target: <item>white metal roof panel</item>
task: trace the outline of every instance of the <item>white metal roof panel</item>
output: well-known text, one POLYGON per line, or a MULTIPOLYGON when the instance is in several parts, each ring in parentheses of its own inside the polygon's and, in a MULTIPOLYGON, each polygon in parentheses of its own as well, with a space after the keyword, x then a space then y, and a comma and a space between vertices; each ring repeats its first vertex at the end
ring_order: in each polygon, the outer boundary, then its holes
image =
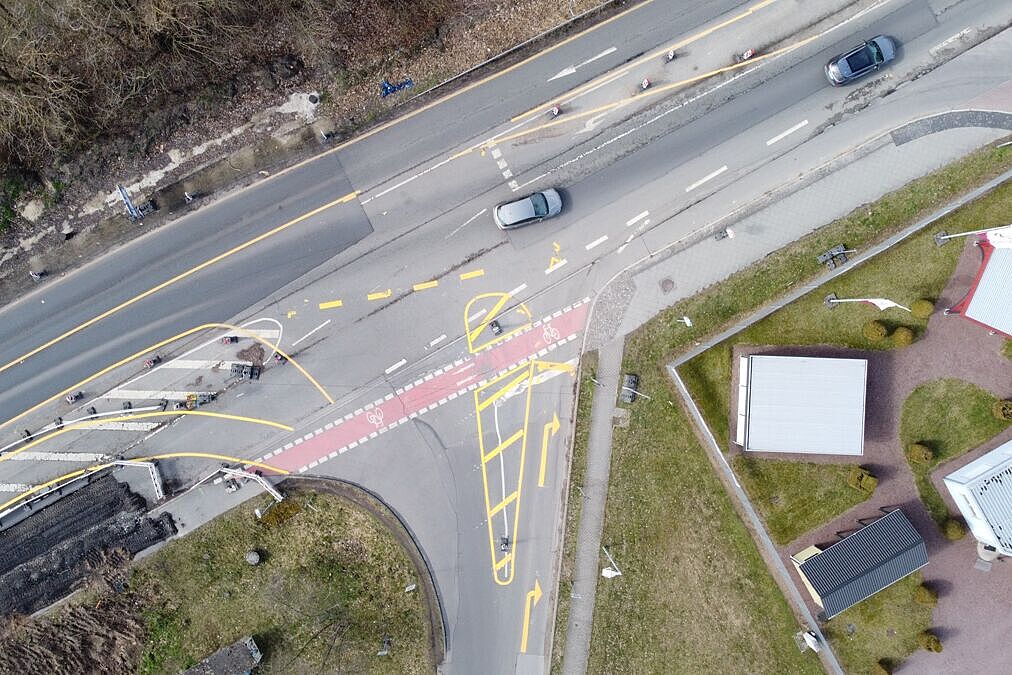
MULTIPOLYGON (((1012 550, 1012 441, 1009 441, 948 475, 943 480, 952 493, 952 485, 963 485, 973 497, 976 507, 981 511, 981 515, 997 541, 1006 552, 1012 550)), ((957 504, 962 510, 963 506, 957 499, 957 504)))
POLYGON ((867 365, 866 359, 853 359, 752 355, 749 364, 745 449, 752 451, 822 454, 863 455, 867 365))
POLYGON ((969 303, 964 312, 965 316, 1008 335, 1012 335, 1012 248, 994 248, 969 303))

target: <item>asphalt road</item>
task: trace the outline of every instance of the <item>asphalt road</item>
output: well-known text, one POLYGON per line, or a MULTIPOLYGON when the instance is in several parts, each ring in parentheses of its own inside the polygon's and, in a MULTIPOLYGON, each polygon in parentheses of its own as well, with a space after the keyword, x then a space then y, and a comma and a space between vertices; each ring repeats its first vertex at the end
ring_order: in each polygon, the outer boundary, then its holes
MULTIPOLYGON (((801 31, 806 19, 793 2, 737 21, 718 34, 699 39, 670 67, 655 59, 630 64, 629 59, 689 35, 728 6, 655 1, 589 34, 387 129, 205 208, 43 288, 0 313, 0 365, 202 261, 357 189, 360 194, 150 296, 0 374, 0 418, 5 419, 135 350, 201 323, 233 317, 271 317, 284 327, 279 340, 338 402, 331 406, 290 366, 268 370, 260 383, 236 388, 219 402, 227 412, 292 424, 292 434, 187 418, 136 446, 136 436, 91 432, 72 447, 128 448, 134 455, 194 449, 289 464, 288 468, 354 480, 386 498, 420 540, 441 591, 451 640, 447 670, 461 672, 540 672, 544 666, 563 493, 573 381, 565 371, 533 386, 529 407, 480 405, 499 374, 528 359, 563 363, 577 356, 579 339, 556 346, 546 327, 571 315, 600 282, 648 251, 651 238, 677 239, 703 223, 675 216, 693 207, 721 213, 903 119, 944 107, 951 91, 968 97, 1003 83, 1000 71, 953 75, 933 84, 930 74, 918 81, 918 97, 878 99, 902 78, 933 59, 932 47, 995 8, 968 0, 947 13, 929 2, 837 3, 821 0, 807 5, 812 16, 840 16, 818 28, 829 31, 796 51, 658 98, 636 97, 635 82, 648 75, 658 88, 727 63, 731 52, 771 34, 801 31), (906 45, 900 63, 862 86, 839 90, 825 84, 820 70, 827 56, 878 31, 894 34, 906 45), (561 218, 506 235, 494 229, 486 209, 514 194, 510 181, 562 187, 567 205, 561 218), (492 315, 491 293, 512 293, 502 321, 515 339, 483 349, 468 345, 467 332, 492 315), (574 125, 547 126, 544 114, 511 120, 529 107, 560 99, 574 125), (616 66, 631 68, 623 77, 574 95, 564 93, 616 66), (496 536, 514 529, 511 560, 497 569, 496 536), (346 432, 396 405, 404 421, 385 411, 371 436, 346 432), (549 80, 554 74, 612 48, 617 49, 577 70, 578 75, 549 80), (760 171, 779 157, 797 158, 790 170, 760 171), (328 450, 311 461, 297 454, 317 445, 328 450), (627 99, 588 129, 601 107, 627 99), (542 448, 548 448, 544 487, 539 487, 542 448), (544 430, 556 414, 563 432, 553 436, 544 430), (496 135, 507 140, 481 151, 477 146, 496 135), (531 319, 506 311, 522 301, 531 319), (321 311, 318 304, 339 299, 343 307, 321 311)), ((39 482, 38 467, 24 462, 1 465, 3 481, 39 482)), ((207 463, 165 466, 169 477, 184 481, 207 474, 207 463)), ((38 428, 59 406, 33 414, 4 430, 11 441, 22 426, 38 428)), ((96 395, 117 382, 108 377, 94 385, 96 395)))

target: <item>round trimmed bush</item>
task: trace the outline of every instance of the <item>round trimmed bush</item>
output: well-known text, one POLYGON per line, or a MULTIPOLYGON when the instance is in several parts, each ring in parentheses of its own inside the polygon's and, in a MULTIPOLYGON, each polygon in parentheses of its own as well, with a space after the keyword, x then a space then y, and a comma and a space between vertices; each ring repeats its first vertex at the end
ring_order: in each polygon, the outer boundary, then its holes
POLYGON ((873 342, 877 342, 886 338, 888 334, 888 330, 882 322, 877 320, 870 320, 863 325, 862 330, 863 335, 869 340, 873 342))
POLYGON ((918 604, 929 607, 937 606, 938 598, 937 592, 923 583, 916 588, 914 596, 914 601, 918 604))
POLYGON ((964 524, 959 519, 951 518, 944 523, 943 531, 946 538, 952 541, 956 541, 962 539, 966 534, 966 529, 964 524))
POLYGON ((992 407, 993 416, 999 420, 1012 421, 1012 400, 997 400, 992 407))
POLYGON ((921 464, 929 464, 934 458, 934 454, 930 447, 920 443, 912 443, 908 448, 908 455, 911 461, 921 464))
POLYGON ((930 300, 922 298, 914 301, 910 306, 911 313, 915 318, 923 320, 930 317, 934 310, 934 303, 930 300))
POLYGON ((929 631, 923 631, 918 637, 918 643, 925 650, 937 653, 941 652, 943 649, 941 641, 936 634, 929 631))
POLYGON ((871 666, 871 671, 872 675, 891 675, 891 671, 884 661, 878 661, 871 666))
POLYGON ((894 345, 900 347, 908 346, 913 343, 915 336, 913 330, 905 326, 900 326, 895 329, 891 336, 891 339, 894 345))

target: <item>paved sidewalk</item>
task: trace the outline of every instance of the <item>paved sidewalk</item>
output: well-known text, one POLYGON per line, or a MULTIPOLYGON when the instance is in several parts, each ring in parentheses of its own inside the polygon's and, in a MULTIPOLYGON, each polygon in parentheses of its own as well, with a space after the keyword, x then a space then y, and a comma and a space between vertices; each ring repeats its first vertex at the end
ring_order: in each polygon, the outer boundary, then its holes
POLYGON ((577 539, 573 586, 563 664, 563 674, 580 675, 586 672, 594 609, 599 566, 600 550, 610 470, 612 435, 612 418, 618 391, 625 340, 616 340, 601 347, 599 351, 597 376, 598 386, 594 393, 585 475, 582 490, 582 507, 577 539))

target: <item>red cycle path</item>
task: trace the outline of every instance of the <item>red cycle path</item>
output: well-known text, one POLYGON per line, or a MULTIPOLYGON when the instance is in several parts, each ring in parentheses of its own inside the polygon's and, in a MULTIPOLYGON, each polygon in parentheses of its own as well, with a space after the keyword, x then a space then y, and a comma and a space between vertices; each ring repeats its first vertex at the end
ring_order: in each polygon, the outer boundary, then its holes
POLYGON ((574 339, 583 330, 590 305, 584 300, 534 324, 530 328, 505 341, 406 385, 387 397, 375 401, 262 457, 262 462, 293 472, 304 472, 413 418, 446 403, 475 388, 498 373, 534 358, 545 356, 553 349, 574 339))

